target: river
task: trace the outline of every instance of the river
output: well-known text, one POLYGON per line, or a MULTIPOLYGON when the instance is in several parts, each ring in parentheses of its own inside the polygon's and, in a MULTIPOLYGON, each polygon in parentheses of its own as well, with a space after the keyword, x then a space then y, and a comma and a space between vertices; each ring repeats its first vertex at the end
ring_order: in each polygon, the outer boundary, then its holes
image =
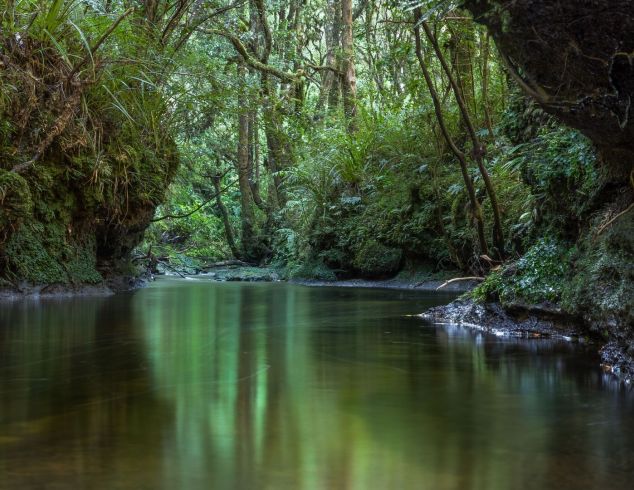
POLYGON ((0 489, 220 489, 270 490, 547 489, 631 489, 634 481, 634 395, 597 367, 597 358, 582 347, 562 341, 505 338, 456 326, 433 326, 414 316, 429 307, 450 301, 451 295, 424 292, 305 287, 281 283, 269 284, 224 283, 163 278, 144 290, 109 297, 23 300, 0 304, 0 489))

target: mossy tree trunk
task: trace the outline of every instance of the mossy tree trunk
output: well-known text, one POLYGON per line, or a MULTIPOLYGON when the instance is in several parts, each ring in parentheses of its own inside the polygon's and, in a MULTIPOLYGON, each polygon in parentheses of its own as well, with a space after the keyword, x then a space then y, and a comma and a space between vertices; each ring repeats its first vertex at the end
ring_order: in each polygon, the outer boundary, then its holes
MULTIPOLYGON (((246 260, 252 260, 257 259, 255 251, 257 249, 256 244, 256 220, 253 196, 251 188, 250 179, 249 136, 249 111, 243 108, 238 115, 238 138, 236 168, 240 192, 241 226, 241 256, 246 260)), ((246 69, 242 63, 238 67, 238 75, 244 86, 246 83, 246 69)))
POLYGON ((356 74, 354 58, 353 23, 353 19, 352 0, 341 0, 342 24, 343 28, 341 37, 342 41, 341 45, 343 57, 342 74, 342 79, 344 110, 347 119, 348 127, 348 131, 352 133, 357 130, 356 115, 357 117, 357 105, 356 98, 357 94, 356 81, 356 74))

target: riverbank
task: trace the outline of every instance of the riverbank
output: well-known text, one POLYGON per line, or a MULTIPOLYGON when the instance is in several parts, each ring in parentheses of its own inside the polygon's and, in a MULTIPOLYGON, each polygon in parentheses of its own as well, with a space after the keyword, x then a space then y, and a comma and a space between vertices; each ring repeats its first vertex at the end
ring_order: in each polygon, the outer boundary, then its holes
POLYGON ((460 293, 468 292, 478 285, 479 281, 468 278, 459 278, 460 272, 450 271, 434 274, 425 274, 410 272, 403 272, 392 278, 386 279, 369 279, 357 278, 334 280, 329 280, 299 277, 289 277, 284 269, 272 267, 261 267, 245 265, 223 265, 215 267, 208 267, 202 271, 186 270, 164 269, 165 275, 204 278, 220 282, 271 282, 286 281, 292 284, 314 287, 336 287, 382 289, 433 291, 438 290, 443 292, 460 293))

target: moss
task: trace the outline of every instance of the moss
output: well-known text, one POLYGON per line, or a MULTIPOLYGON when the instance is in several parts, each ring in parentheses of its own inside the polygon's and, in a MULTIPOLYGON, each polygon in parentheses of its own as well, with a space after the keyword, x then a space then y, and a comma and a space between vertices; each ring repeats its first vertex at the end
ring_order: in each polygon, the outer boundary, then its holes
POLYGON ((69 281, 73 283, 82 283, 95 284, 100 283, 103 279, 102 275, 98 272, 97 267, 95 249, 96 249, 94 237, 89 236, 86 243, 74 244, 65 248, 64 265, 69 281))
POLYGON ((590 234, 582 240, 574 258, 574 270, 569 285, 562 298, 563 306, 572 311, 578 311, 594 329, 601 328, 634 325, 634 252, 634 217, 626 214, 600 235, 590 234))
POLYGON ((41 238, 45 236, 43 226, 36 224, 30 224, 22 227, 15 233, 7 243, 5 249, 6 259, 8 263, 7 268, 9 275, 16 279, 35 284, 43 284, 64 283, 68 282, 68 277, 63 267, 48 250, 41 238))
POLYGON ((312 260, 299 264, 292 264, 288 266, 286 275, 292 279, 312 279, 326 281, 333 281, 337 279, 336 275, 333 270, 329 268, 320 260, 312 260))
MULTIPOLYGON (((0 229, 3 230, 14 226, 21 220, 29 216, 33 206, 31 195, 28 184, 25 179, 18 174, 0 169, 0 229)), ((2 243, 2 237, 0 237, 0 243, 2 243)))
MULTIPOLYGON (((37 285, 56 283, 75 284, 101 282, 103 275, 116 274, 125 269, 131 250, 139 243, 179 164, 176 147, 161 119, 167 107, 159 91, 146 94, 141 99, 136 92, 107 86, 103 83, 93 84, 82 93, 82 111, 63 126, 63 131, 50 142, 34 164, 26 168, 22 176, 6 170, 14 164, 28 161, 42 142, 42 136, 59 121, 70 95, 64 92, 51 94, 54 87, 62 87, 67 76, 54 53, 34 65, 28 57, 10 50, 6 54, 11 58, 0 78, 0 167, 0 201, 0 278, 37 285), (125 111, 113 111, 111 102, 114 91, 125 111), (23 135, 17 133, 19 127, 27 127, 23 135), (26 112, 19 109, 26 105, 30 108, 26 112), (25 112, 30 119, 22 122, 25 112), (11 145, 19 140, 19 148, 11 145)), ((41 40, 26 37, 23 42, 35 53, 41 40)), ((120 86, 127 86, 123 78, 120 86)))
POLYGON ((94 239, 86 242, 76 242, 67 238, 67 231, 56 225, 43 225, 39 223, 32 223, 20 227, 7 243, 5 249, 8 275, 18 280, 22 280, 32 284, 47 284, 60 283, 64 284, 95 283, 102 281, 102 277, 96 268, 94 239))
POLYGON ((542 238, 533 246, 517 261, 489 275, 484 282, 471 292, 471 296, 478 301, 498 300, 505 304, 519 301, 529 303, 558 302, 567 286, 571 259, 571 249, 566 243, 549 238, 542 238))

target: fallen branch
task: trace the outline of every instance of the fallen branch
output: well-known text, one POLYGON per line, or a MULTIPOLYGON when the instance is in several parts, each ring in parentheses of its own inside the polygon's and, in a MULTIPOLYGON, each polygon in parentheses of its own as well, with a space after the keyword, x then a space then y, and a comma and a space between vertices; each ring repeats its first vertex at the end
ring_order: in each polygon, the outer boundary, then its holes
POLYGON ((484 281, 485 279, 484 277, 474 276, 467 276, 469 277, 464 277, 454 278, 447 281, 442 284, 435 289, 438 290, 445 287, 450 284, 455 282, 471 280, 476 281, 484 281))
POLYGON ((170 270, 178 275, 182 278, 186 278, 186 276, 181 272, 172 266, 166 261, 161 260, 157 259, 157 264, 161 264, 162 265, 166 268, 170 270))

